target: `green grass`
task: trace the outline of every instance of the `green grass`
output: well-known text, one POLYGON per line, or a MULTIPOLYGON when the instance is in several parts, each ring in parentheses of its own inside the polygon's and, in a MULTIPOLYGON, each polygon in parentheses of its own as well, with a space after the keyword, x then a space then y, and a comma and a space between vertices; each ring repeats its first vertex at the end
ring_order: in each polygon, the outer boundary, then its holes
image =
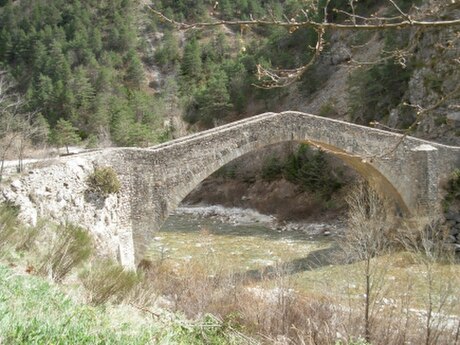
POLYGON ((176 315, 170 315, 166 318, 155 320, 149 319, 150 315, 143 315, 137 310, 128 306, 117 306, 93 307, 75 302, 52 285, 38 277, 19 274, 4 266, 0 265, 0 344, 7 344, 148 344, 243 344, 236 334, 228 331, 225 325, 213 318, 208 316, 194 323, 184 321, 176 315))
POLYGON ((45 281, 35 277, 18 274, 0 265, 0 343, 13 344, 147 344, 157 330, 151 326, 136 326, 128 323, 113 325, 108 315, 102 309, 94 308, 76 303, 45 281))

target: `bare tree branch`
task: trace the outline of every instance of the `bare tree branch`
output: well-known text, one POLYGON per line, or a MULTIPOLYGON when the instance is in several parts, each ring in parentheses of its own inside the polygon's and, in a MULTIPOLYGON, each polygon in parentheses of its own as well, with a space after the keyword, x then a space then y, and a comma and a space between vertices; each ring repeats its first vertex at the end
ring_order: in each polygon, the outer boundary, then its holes
POLYGON ((358 25, 327 22, 317 22, 312 20, 300 21, 285 21, 260 19, 242 20, 221 20, 213 22, 200 22, 188 24, 176 21, 167 17, 159 11, 148 5, 149 10, 164 21, 175 26, 177 29, 182 30, 196 29, 226 25, 231 26, 277 26, 296 30, 300 28, 313 28, 327 30, 373 30, 396 29, 401 29, 411 27, 450 27, 460 25, 460 19, 435 21, 403 20, 396 22, 388 22, 389 18, 381 18, 382 22, 375 24, 356 24, 358 25))
POLYGON ((392 0, 388 0, 396 9, 402 16, 402 17, 406 19, 407 21, 412 22, 412 20, 409 15, 402 11, 398 5, 392 0))
POLYGON ((324 45, 324 38, 323 38, 325 31, 318 28, 317 33, 318 37, 316 45, 313 49, 314 53, 308 62, 300 67, 295 69, 272 69, 266 68, 259 64, 257 64, 257 78, 262 83, 258 84, 253 84, 253 86, 264 89, 282 88, 292 84, 311 66, 312 66, 317 59, 320 55, 323 49, 324 45))
MULTIPOLYGON (((264 19, 234 20, 223 20, 212 22, 201 22, 189 24, 173 20, 151 6, 147 6, 149 10, 163 21, 172 25, 181 30, 199 29, 226 25, 227 26, 238 26, 242 29, 252 26, 274 26, 286 28, 291 32, 295 31, 301 28, 311 28, 315 29, 318 35, 316 47, 312 48, 315 52, 306 64, 294 69, 271 69, 257 64, 257 76, 260 83, 252 85, 263 89, 282 88, 290 85, 300 78, 317 60, 324 47, 324 35, 326 31, 331 30, 376 30, 399 29, 411 27, 416 28, 439 27, 450 27, 460 25, 460 19, 435 21, 419 20, 414 20, 406 13, 392 0, 388 0, 400 15, 393 17, 377 17, 375 16, 367 17, 356 15, 353 0, 348 1, 352 11, 351 13, 340 10, 333 9, 333 11, 347 15, 351 23, 336 23, 327 21, 328 11, 330 0, 328 0, 323 9, 324 13, 322 22, 311 20, 306 10, 301 10, 306 19, 305 21, 298 21, 285 17, 285 21, 276 20, 272 14, 270 20, 264 19), (359 19, 364 23, 358 24, 356 19, 359 19)), ((409 47, 412 49, 404 50, 395 50, 381 61, 394 59, 404 67, 406 63, 406 56, 412 51, 414 47, 409 47)), ((359 62, 352 60, 350 61, 356 65, 374 64, 371 62, 359 62)))

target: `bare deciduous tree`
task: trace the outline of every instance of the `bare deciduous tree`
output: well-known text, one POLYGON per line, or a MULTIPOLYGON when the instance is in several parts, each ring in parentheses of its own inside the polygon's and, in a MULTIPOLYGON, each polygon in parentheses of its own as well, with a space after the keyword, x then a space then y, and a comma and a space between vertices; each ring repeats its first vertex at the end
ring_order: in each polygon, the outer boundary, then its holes
POLYGON ((22 99, 16 94, 12 92, 13 85, 7 77, 5 72, 0 71, 0 144, 0 183, 3 175, 4 162, 14 143, 19 134, 17 130, 17 120, 18 114, 23 103, 22 99))
POLYGON ((4 162, 14 149, 18 159, 18 170, 22 172, 23 166, 24 151, 27 143, 32 139, 36 139, 40 141, 46 140, 48 133, 48 127, 46 122, 40 114, 36 112, 29 112, 25 110, 25 101, 20 95, 14 92, 14 85, 5 72, 0 71, 0 182, 1 182, 4 170, 4 162))
POLYGON ((423 267, 422 277, 425 309, 425 326, 424 345, 431 345, 442 343, 440 339, 443 335, 451 333, 453 339, 458 340, 458 329, 460 322, 457 318, 457 325, 451 325, 450 314, 458 315, 460 302, 451 279, 455 269, 455 254, 452 246, 448 245, 448 230, 442 226, 442 222, 434 216, 424 215, 407 220, 399 232, 397 238, 405 250, 411 254, 414 261, 423 267))
POLYGON ((362 275, 364 278, 364 310, 363 314, 364 328, 364 337, 367 342, 371 342, 372 334, 373 306, 375 306, 378 297, 382 288, 383 277, 373 259, 388 253, 391 248, 392 228, 393 230, 394 220, 385 201, 367 184, 363 183, 355 187, 348 197, 348 204, 349 208, 348 217, 348 228, 338 243, 341 248, 345 259, 349 262, 358 262, 362 263, 362 275))

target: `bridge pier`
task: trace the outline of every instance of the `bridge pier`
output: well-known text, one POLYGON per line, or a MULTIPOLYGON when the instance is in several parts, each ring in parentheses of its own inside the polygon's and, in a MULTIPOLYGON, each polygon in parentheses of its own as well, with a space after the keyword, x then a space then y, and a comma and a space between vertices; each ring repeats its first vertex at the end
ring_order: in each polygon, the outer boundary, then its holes
POLYGON ((433 146, 428 144, 421 144, 411 150, 413 156, 412 160, 417 168, 419 178, 414 181, 413 191, 416 191, 416 198, 414 204, 411 205, 414 212, 425 214, 433 214, 440 210, 440 206, 441 192, 439 186, 440 182, 439 159, 439 150, 433 146))

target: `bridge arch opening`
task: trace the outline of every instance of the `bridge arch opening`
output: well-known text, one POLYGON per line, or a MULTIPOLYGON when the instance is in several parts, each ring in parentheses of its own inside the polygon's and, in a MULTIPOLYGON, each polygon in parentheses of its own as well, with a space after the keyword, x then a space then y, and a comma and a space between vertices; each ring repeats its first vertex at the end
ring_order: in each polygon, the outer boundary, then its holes
MULTIPOLYGON (((250 248, 255 251, 257 246, 250 241, 262 241, 276 258, 280 255, 276 248, 280 241, 301 241, 309 238, 313 241, 317 241, 319 237, 314 237, 303 228, 295 228, 300 231, 281 231, 266 230, 263 235, 257 234, 258 230, 246 224, 239 224, 237 218, 227 214, 219 213, 212 209, 208 210, 197 209, 196 214, 189 210, 185 211, 185 222, 184 220, 184 211, 173 217, 165 224, 164 229, 155 239, 150 246, 150 252, 156 250, 158 255, 162 256, 164 248, 175 247, 176 251, 183 252, 182 256, 192 260, 200 257, 199 251, 206 245, 213 246, 212 250, 216 250, 216 260, 222 260, 233 268, 239 270, 250 267, 248 274, 258 274, 262 277, 277 264, 267 256, 257 258, 258 262, 269 266, 254 270, 251 266, 244 266, 247 262, 238 257, 233 257, 226 252, 240 253, 237 248, 239 245, 250 248), (213 221, 227 223, 229 219, 234 224, 224 224, 222 228, 214 227, 213 221), (203 219, 202 214, 212 215, 211 220, 203 219), (222 259, 222 253, 226 253, 222 259), (253 237, 252 231, 256 233, 253 237)), ((341 161, 347 167, 361 178, 373 183, 383 183, 380 187, 386 198, 392 198, 391 189, 396 190, 377 170, 361 159, 350 159, 350 155, 344 154, 339 150, 315 143, 309 142, 307 143, 316 148, 322 148, 326 153, 337 161, 341 161)), ((296 257, 291 257, 286 263, 294 273, 330 264, 327 258, 335 249, 329 248, 311 252, 307 252, 306 256, 296 257)), ((293 146, 293 152, 297 149, 298 144, 308 142, 296 140, 298 141, 286 141, 271 145, 267 145, 258 150, 254 150, 233 159, 220 167, 229 167, 236 161, 251 155, 256 156, 262 150, 268 152, 280 145, 293 146)), ((334 219, 322 223, 330 234, 332 222, 337 220, 337 214, 334 219)), ((177 259, 177 253, 172 253, 171 258, 177 259)), ((293 229, 289 227, 278 227, 277 229, 293 229)), ((299 220, 314 223, 311 219, 299 220)), ((211 175, 220 169, 212 170, 211 175)), ((207 175, 198 185, 209 177, 207 175)), ((395 199, 394 203, 403 201, 395 199)), ((288 254, 289 248, 284 248, 288 254)), ((183 198, 190 197, 190 193, 183 198)))
POLYGON ((198 200, 190 200, 190 196, 196 188, 209 178, 226 167, 230 167, 237 161, 247 156, 254 155, 261 151, 265 151, 265 155, 270 155, 272 148, 276 148, 282 145, 286 146, 290 146, 294 148, 300 144, 307 144, 315 150, 320 150, 325 151, 326 155, 342 162, 345 168, 355 173, 361 178, 369 183, 381 196, 389 201, 394 206, 394 210, 397 215, 406 215, 410 212, 399 192, 381 172, 368 161, 357 156, 348 153, 340 149, 330 145, 318 142, 307 140, 289 140, 263 146, 242 154, 233 158, 227 162, 225 161, 219 164, 210 164, 209 169, 204 169, 198 178, 195 178, 195 182, 176 195, 175 202, 175 208, 185 200, 189 200, 195 204, 198 200))

